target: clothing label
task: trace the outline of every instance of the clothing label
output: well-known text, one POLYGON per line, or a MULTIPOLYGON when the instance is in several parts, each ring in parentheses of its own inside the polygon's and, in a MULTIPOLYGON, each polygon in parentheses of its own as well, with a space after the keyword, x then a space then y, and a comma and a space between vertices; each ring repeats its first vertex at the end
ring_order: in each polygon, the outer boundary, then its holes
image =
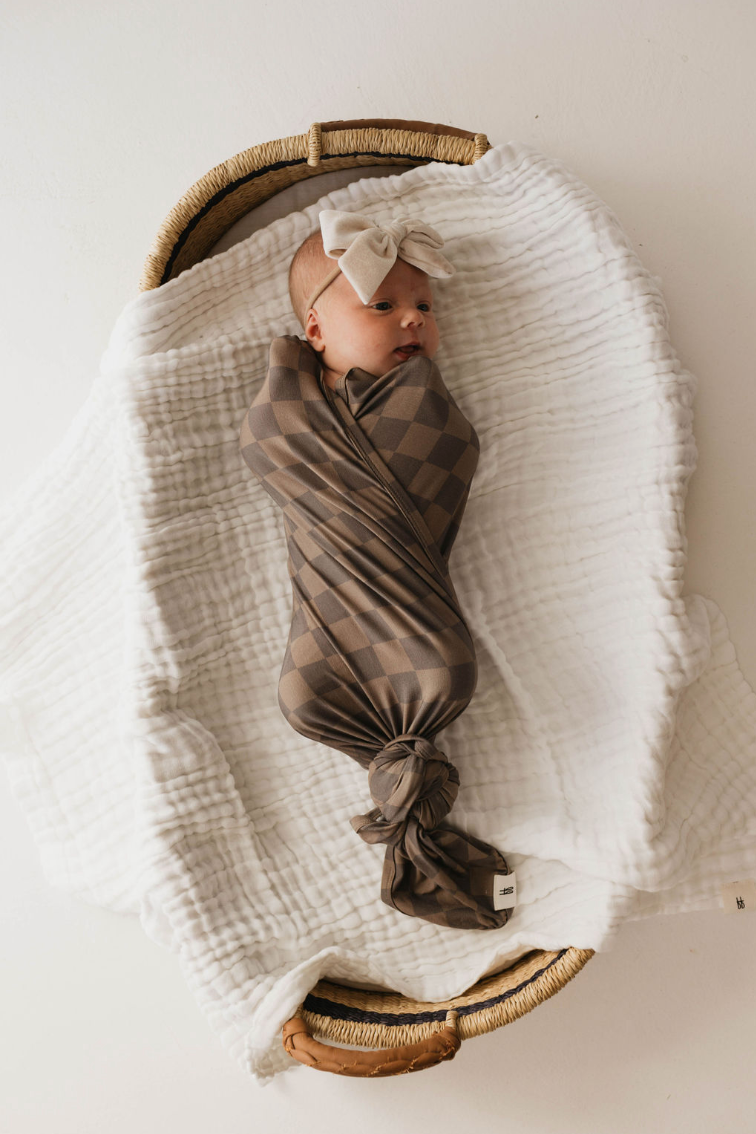
POLYGON ((494 910, 498 910, 513 908, 516 904, 517 897, 516 890, 516 877, 514 872, 504 875, 494 874, 493 897, 494 910))
POLYGON ((746 880, 723 884, 721 888, 724 912, 729 913, 756 911, 756 880, 746 880))

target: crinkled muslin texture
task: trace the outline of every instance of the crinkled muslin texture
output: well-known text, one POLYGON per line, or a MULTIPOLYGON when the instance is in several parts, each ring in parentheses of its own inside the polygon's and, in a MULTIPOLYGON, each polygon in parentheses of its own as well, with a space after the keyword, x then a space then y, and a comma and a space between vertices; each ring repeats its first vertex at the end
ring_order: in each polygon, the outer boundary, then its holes
POLYGON ((89 902, 138 916, 150 937, 175 952, 198 1003, 230 1054, 261 1083, 296 1063, 282 1049, 281 1028, 320 977, 388 988, 424 1001, 449 998, 531 948, 608 948, 624 919, 720 906, 720 883, 750 876, 756 867, 756 696, 741 674, 723 614, 711 599, 683 594, 685 490, 698 458, 692 429, 695 378, 682 368, 670 343, 660 281, 643 268, 613 212, 562 164, 516 142, 495 147, 470 167, 432 163, 395 176, 353 182, 125 305, 88 398, 59 444, 0 514, 0 700, 8 721, 3 751, 13 792, 30 823, 49 882, 89 902), (399 215, 422 217, 442 234, 454 277, 433 283, 442 341, 436 359, 446 384, 480 438, 480 459, 449 566, 479 661, 475 697, 437 739, 461 772, 453 825, 500 849, 517 875, 518 903, 505 926, 481 934, 405 916, 381 901, 376 881, 386 849, 354 837, 355 800, 371 805, 364 769, 338 751, 295 733, 281 713, 276 691, 292 616, 282 511, 251 475, 239 451, 239 427, 265 376, 271 340, 302 332, 288 304, 287 265, 324 208, 353 209, 386 224, 399 215))

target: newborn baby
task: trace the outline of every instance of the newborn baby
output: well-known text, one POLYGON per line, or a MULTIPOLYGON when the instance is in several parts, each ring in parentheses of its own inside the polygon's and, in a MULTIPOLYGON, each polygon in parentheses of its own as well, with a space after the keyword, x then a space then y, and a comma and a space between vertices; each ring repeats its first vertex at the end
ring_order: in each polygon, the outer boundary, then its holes
POLYGON ((364 304, 344 273, 339 272, 316 298, 317 306, 307 303, 307 310, 303 309, 306 296, 325 279, 332 266, 324 253, 321 233, 316 233, 300 249, 293 259, 290 271, 290 292, 294 308, 303 325, 306 338, 320 357, 322 368, 322 381, 332 389, 351 368, 357 367, 376 377, 381 377, 416 353, 433 360, 439 344, 439 333, 433 308, 433 298, 428 273, 398 257, 375 292, 364 304))
POLYGON ((271 342, 267 374, 241 425, 241 455, 283 513, 293 598, 292 621, 278 686, 278 703, 289 724, 300 734, 348 754, 368 770, 368 784, 376 808, 350 821, 365 842, 387 844, 381 887, 381 900, 398 911, 449 927, 484 929, 502 927, 511 912, 498 897, 506 888, 507 864, 500 852, 478 839, 439 824, 452 808, 460 784, 459 773, 433 741, 470 703, 478 679, 475 650, 448 571, 447 561, 459 528, 479 456, 479 437, 446 387, 433 358, 440 343, 429 276, 450 276, 454 269, 438 251, 444 242, 430 226, 407 218, 382 228, 360 214, 323 210, 320 230, 303 242, 292 262, 289 279, 291 301, 307 337, 282 336, 271 342))

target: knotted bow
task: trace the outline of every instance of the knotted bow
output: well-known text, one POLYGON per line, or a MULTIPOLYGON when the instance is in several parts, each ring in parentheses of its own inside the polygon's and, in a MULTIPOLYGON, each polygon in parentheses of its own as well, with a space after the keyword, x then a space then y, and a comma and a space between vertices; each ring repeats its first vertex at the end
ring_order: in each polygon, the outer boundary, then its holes
POLYGON ((323 244, 327 256, 338 260, 338 265, 321 283, 307 301, 306 311, 310 309, 317 298, 341 271, 364 303, 367 303, 391 269, 398 257, 434 277, 447 278, 454 274, 456 268, 437 250, 445 244, 438 232, 425 222, 406 217, 382 227, 365 215, 335 210, 322 210, 319 215, 323 244))
POLYGON ((484 929, 500 927, 509 918, 509 911, 494 911, 492 904, 494 875, 509 873, 506 861, 496 849, 470 835, 437 826, 451 809, 458 794, 460 779, 457 769, 433 743, 417 734, 403 734, 390 741, 371 761, 368 778, 370 792, 377 806, 365 815, 351 817, 351 825, 367 843, 387 843, 380 896, 385 903, 410 915, 451 927, 484 929))

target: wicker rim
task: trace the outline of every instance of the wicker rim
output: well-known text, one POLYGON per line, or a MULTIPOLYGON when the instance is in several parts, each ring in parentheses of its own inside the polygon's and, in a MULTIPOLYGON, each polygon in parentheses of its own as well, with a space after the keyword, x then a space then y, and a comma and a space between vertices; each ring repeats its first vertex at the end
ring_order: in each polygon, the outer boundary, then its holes
MULTIPOLYGON (((436 162, 470 165, 492 147, 485 134, 415 120, 363 119, 311 124, 307 133, 255 145, 211 169, 182 196, 158 230, 145 262, 139 286, 140 291, 155 289, 199 262, 233 224, 252 209, 298 181, 335 170, 382 164, 418 165, 436 162)), ((594 950, 570 947, 558 951, 530 950, 499 973, 481 979, 460 996, 438 1003, 417 1001, 392 991, 361 990, 321 979, 293 1015, 301 1016, 312 1032, 332 1041, 364 1047, 387 1048, 424 1039, 436 1032, 450 1009, 456 1010, 459 1038, 481 1035, 518 1019, 563 988, 594 955, 594 950)))
POLYGON ((421 1002, 396 993, 356 989, 325 980, 317 983, 293 1015, 301 1017, 314 1033, 334 1041, 362 1047, 385 1048, 414 1043, 437 1033, 451 1008, 458 1013, 457 1029, 460 1039, 481 1035, 512 1022, 531 1011, 560 990, 578 974, 595 952, 589 949, 567 948, 557 951, 531 950, 502 971, 481 979, 459 996, 440 1002, 421 1002))
POLYGON ((139 285, 140 292, 157 288, 199 262, 236 221, 280 191, 301 180, 336 170, 379 164, 422 165, 432 161, 457 164, 471 164, 491 148, 486 136, 438 124, 388 119, 312 123, 307 133, 255 145, 214 167, 190 187, 167 216, 156 235, 147 256, 139 285))

